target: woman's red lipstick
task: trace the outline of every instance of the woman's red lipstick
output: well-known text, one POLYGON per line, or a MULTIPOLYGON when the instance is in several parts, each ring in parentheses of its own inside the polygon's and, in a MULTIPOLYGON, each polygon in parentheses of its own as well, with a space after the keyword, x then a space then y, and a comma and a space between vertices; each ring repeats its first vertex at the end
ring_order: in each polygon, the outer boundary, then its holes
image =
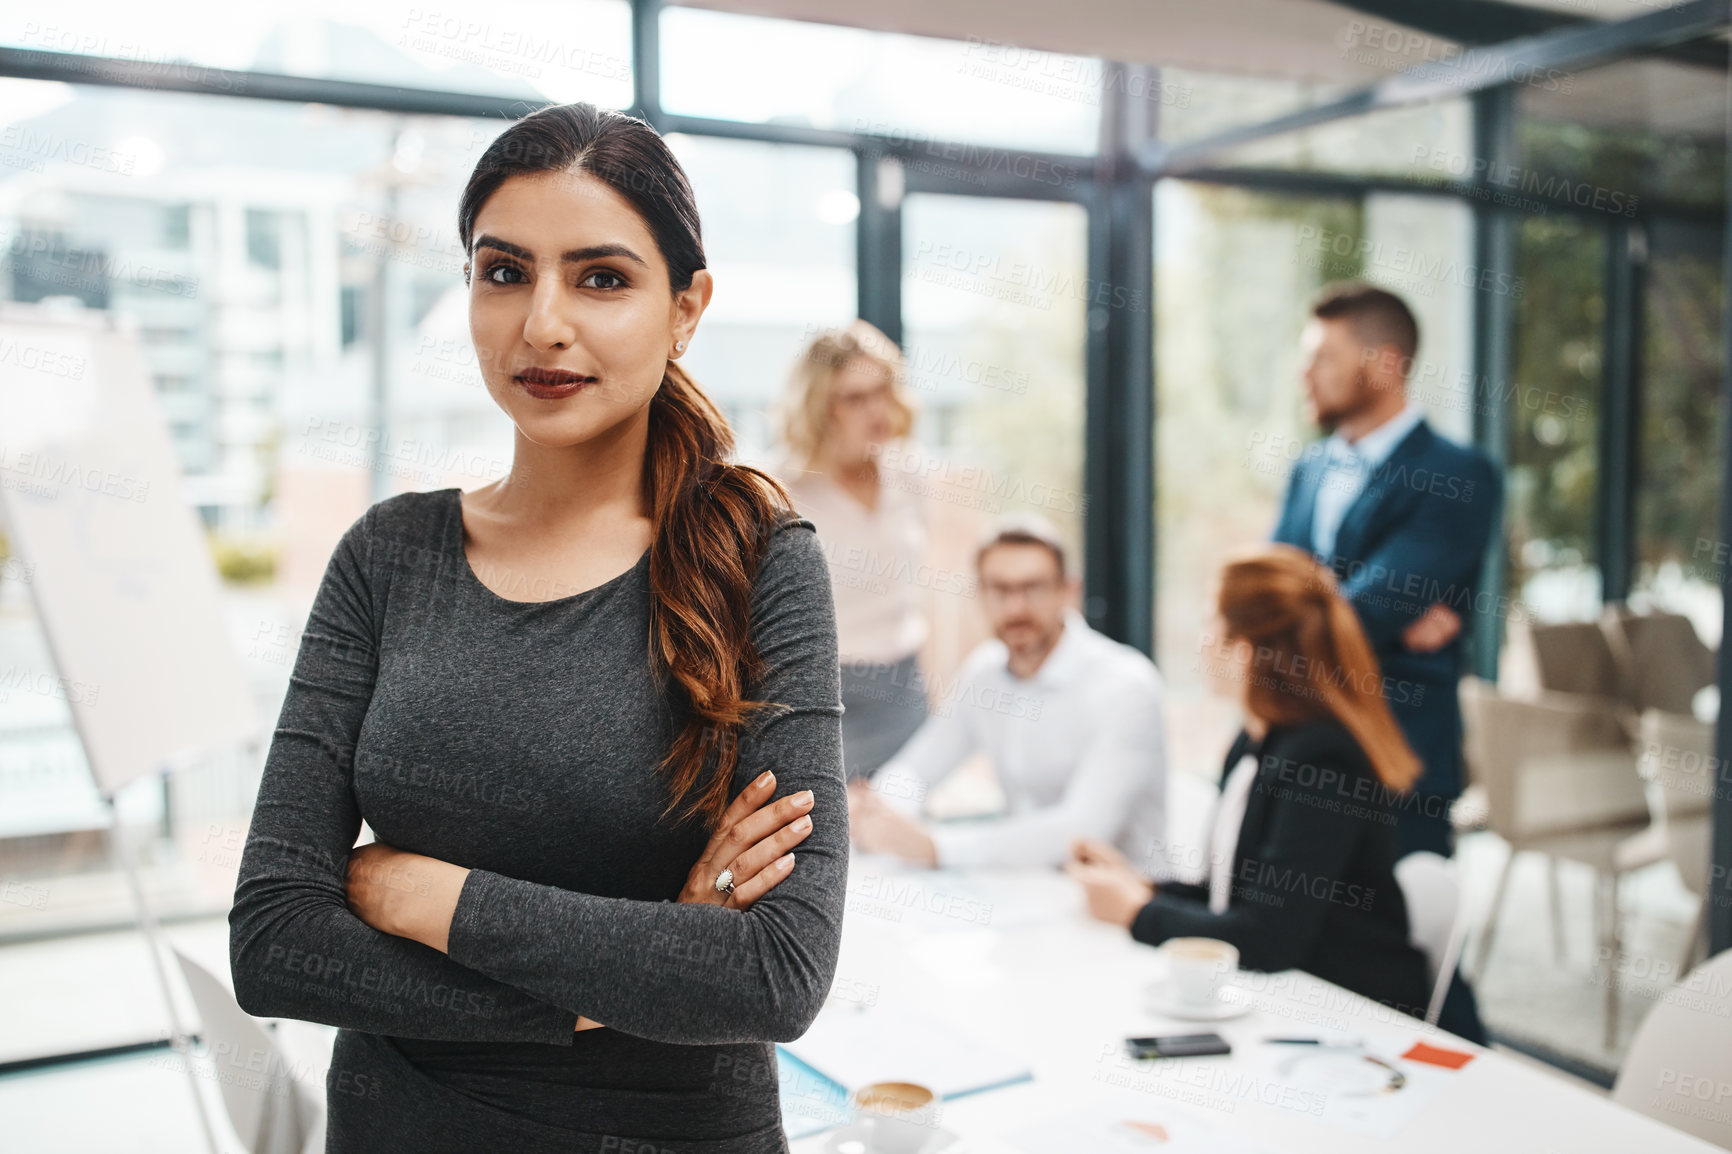
POLYGON ((582 375, 566 370, 532 367, 518 374, 515 379, 529 394, 541 399, 559 399, 573 395, 587 384, 592 383, 594 378, 582 375))

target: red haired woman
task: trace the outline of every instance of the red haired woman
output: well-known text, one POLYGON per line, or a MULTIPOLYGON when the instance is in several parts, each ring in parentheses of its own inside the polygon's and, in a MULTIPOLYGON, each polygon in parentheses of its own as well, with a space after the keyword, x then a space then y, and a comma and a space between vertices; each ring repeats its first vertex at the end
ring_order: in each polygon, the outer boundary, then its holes
POLYGON ((1385 684, 1353 609, 1339 594, 1333 574, 1302 550, 1286 545, 1260 545, 1229 560, 1220 577, 1216 617, 1209 629, 1208 672, 1217 691, 1240 700, 1245 726, 1228 755, 1208 856, 1209 876, 1202 885, 1151 883, 1134 873, 1115 849, 1093 840, 1076 843, 1069 871, 1084 884, 1093 914, 1127 927, 1136 940, 1155 946, 1173 937, 1209 937, 1236 945, 1243 967, 1260 971, 1302 970, 1415 1016, 1423 1016, 1430 994, 1426 959, 1410 941, 1407 913, 1394 871, 1393 819, 1421 768, 1394 720, 1385 696, 1402 688, 1385 684))

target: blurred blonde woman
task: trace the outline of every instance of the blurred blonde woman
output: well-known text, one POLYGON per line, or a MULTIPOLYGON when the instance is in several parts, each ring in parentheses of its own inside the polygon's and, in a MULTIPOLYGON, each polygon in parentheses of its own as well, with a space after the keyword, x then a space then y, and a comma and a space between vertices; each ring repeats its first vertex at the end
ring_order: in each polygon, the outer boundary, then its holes
POLYGON ((843 329, 823 332, 810 342, 793 366, 784 400, 776 415, 784 455, 772 468, 786 486, 799 512, 815 524, 830 568, 837 620, 842 679, 844 763, 849 778, 867 776, 897 752, 926 717, 926 699, 916 657, 929 632, 917 578, 928 545, 924 511, 917 494, 897 484, 897 471, 880 465, 886 451, 911 433, 917 409, 904 381, 904 361, 898 345, 872 324, 860 319, 843 329))

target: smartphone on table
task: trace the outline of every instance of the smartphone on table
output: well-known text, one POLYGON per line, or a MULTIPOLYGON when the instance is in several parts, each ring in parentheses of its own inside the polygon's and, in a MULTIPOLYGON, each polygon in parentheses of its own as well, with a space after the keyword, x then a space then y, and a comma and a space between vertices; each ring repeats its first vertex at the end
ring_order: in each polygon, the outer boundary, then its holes
POLYGON ((1187 1057, 1231 1054, 1231 1046, 1217 1033, 1204 1034, 1174 1035, 1126 1038, 1126 1046, 1132 1057, 1137 1059, 1187 1057))

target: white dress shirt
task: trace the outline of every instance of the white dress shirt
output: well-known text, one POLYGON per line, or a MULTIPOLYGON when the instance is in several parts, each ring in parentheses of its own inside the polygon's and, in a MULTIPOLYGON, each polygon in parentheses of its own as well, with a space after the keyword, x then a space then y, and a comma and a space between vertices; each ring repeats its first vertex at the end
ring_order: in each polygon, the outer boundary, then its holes
POLYGON ((1384 463, 1395 448, 1424 417, 1424 410, 1410 400, 1398 414, 1351 442, 1338 431, 1325 441, 1325 464, 1316 492, 1313 510, 1312 535, 1314 552, 1323 557, 1332 556, 1341 522, 1373 473, 1384 463))
POLYGON ((927 537, 923 508, 918 497, 896 483, 898 476, 881 467, 877 507, 870 510, 825 473, 804 471, 783 465, 775 471, 793 498, 797 512, 813 522, 829 567, 837 624, 839 656, 844 663, 864 662, 895 663, 917 652, 927 639, 928 623, 923 609, 923 581, 930 586, 934 581, 925 560, 927 537))
POLYGON ((1144 654, 1094 631, 1077 611, 1067 609, 1059 641, 1030 679, 1017 678, 1008 668, 1008 648, 996 639, 981 644, 966 659, 955 682, 908 744, 873 776, 873 785, 889 804, 916 817, 929 786, 945 778, 973 753, 986 752, 1008 804, 1008 814, 989 820, 930 826, 940 866, 1029 866, 1063 864, 1076 837, 1087 836, 1113 843, 1144 873, 1155 873, 1165 849, 1165 745, 1162 678, 1144 654))
POLYGON ((1248 752, 1241 757, 1223 784, 1216 807, 1209 845, 1208 903, 1211 914, 1225 913, 1229 904, 1231 880, 1238 841, 1248 803, 1250 792, 1259 768, 1259 756, 1248 752))

